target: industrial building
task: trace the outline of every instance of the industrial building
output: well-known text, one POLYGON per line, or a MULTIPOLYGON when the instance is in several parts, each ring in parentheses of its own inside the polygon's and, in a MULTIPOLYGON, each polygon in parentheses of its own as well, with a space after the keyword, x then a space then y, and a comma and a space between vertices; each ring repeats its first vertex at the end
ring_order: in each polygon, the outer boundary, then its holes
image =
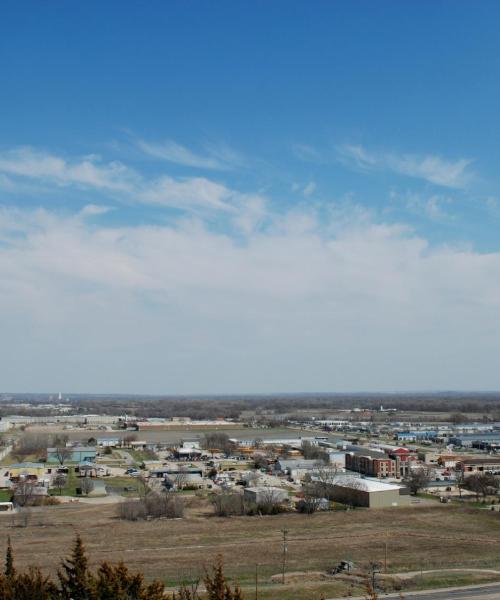
POLYGON ((372 508, 382 508, 404 506, 410 505, 410 497, 409 490, 405 487, 370 479, 356 478, 351 478, 339 479, 332 487, 332 495, 334 500, 347 504, 361 507, 372 508))
POLYGON ((287 491, 281 488, 275 487, 257 486, 244 489, 244 501, 249 503, 258 504, 281 504, 287 501, 289 497, 287 491))
POLYGON ((52 464, 64 462, 78 463, 85 462, 94 462, 96 458, 96 448, 92 446, 77 446, 71 447, 64 448, 68 455, 64 456, 64 460, 61 462, 61 449, 53 448, 47 448, 47 462, 52 464))

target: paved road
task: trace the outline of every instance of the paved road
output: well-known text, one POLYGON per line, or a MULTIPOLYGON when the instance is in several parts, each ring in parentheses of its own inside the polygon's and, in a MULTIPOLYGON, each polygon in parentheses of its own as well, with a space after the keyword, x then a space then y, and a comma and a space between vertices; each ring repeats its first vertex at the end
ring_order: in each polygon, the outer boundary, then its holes
POLYGON ((405 593, 404 596, 405 600, 409 600, 413 599, 418 600, 481 600, 479 599, 495 600, 500 599, 500 584, 494 584, 482 587, 480 586, 475 587, 471 587, 464 589, 452 589, 437 591, 429 591, 421 593, 405 593))
MULTIPOLYGON (((474 586, 440 589, 442 590, 431 590, 416 592, 404 592, 403 595, 404 600, 500 600, 500 583, 494 583, 492 584, 485 584, 474 586)), ((379 600, 387 599, 400 598, 399 593, 395 594, 379 594, 379 600)), ((352 598, 352 600, 363 600, 366 596, 356 598, 352 598)))
POLYGON ((135 464, 135 462, 132 456, 127 451, 123 450, 119 450, 118 452, 120 453, 121 457, 125 460, 127 465, 130 466, 134 466, 135 464))

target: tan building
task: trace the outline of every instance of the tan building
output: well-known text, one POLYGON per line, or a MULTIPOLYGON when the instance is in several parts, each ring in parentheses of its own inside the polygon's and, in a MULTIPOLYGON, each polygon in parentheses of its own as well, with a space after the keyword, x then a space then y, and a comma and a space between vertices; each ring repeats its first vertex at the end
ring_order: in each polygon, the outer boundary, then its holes
POLYGON ((374 480, 353 477, 338 480, 333 486, 333 499, 339 502, 356 506, 371 508, 382 508, 404 506, 408 506, 410 502, 409 490, 405 487, 374 480))
POLYGON ((468 458, 460 460, 456 464, 457 471, 462 471, 465 476, 475 473, 491 473, 496 474, 500 473, 500 458, 483 458, 477 457, 475 458, 468 458))

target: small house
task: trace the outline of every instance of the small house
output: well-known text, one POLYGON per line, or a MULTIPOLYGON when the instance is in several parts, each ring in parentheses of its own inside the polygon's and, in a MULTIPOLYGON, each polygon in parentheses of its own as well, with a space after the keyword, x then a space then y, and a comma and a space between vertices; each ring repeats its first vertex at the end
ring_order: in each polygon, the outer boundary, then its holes
POLYGON ((268 486, 257 486, 255 487, 248 487, 244 489, 244 500, 247 502, 258 505, 263 504, 269 504, 273 505, 282 504, 288 501, 289 496, 287 491, 281 488, 268 486))

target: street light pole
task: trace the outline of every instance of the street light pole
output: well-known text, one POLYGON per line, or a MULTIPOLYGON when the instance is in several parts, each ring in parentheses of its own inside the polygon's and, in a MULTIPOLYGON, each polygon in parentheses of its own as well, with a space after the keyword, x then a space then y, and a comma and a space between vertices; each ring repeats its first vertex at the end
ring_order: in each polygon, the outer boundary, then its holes
POLYGON ((288 547, 287 549, 287 540, 288 532, 287 528, 282 530, 283 538, 283 548, 282 569, 282 583, 284 586, 285 582, 285 577, 286 561, 288 547))

